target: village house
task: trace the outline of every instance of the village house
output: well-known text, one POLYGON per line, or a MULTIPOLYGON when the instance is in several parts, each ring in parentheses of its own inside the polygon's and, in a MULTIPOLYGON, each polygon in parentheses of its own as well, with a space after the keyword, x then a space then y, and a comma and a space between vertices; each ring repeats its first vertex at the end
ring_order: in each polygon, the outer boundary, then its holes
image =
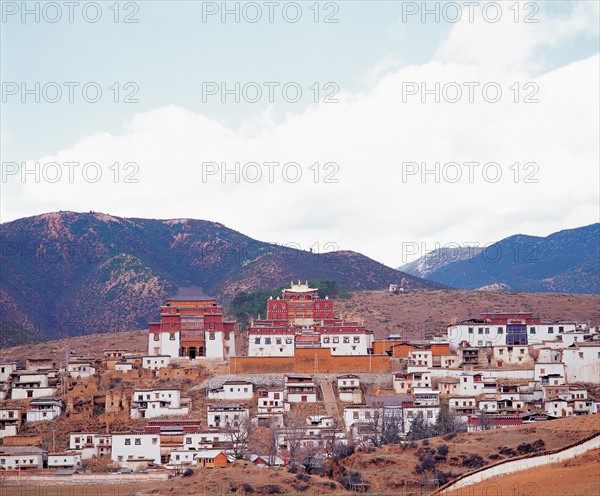
POLYGON ((228 444, 231 440, 231 437, 228 433, 215 431, 211 431, 209 432, 203 432, 185 433, 183 440, 183 449, 188 450, 193 450, 210 449, 228 444))
POLYGON ((68 468, 75 469, 81 467, 81 454, 77 453, 69 452, 61 452, 57 453, 49 453, 47 463, 48 468, 68 468))
POLYGON ((360 383, 359 376, 352 374, 348 374, 337 377, 337 386, 339 401, 345 402, 362 403, 362 392, 360 388, 360 383))
POLYGON ((99 458, 111 455, 112 438, 112 434, 84 433, 76 432, 78 433, 70 433, 69 438, 69 451, 76 451, 80 453, 82 460, 86 460, 99 458))
POLYGON ((7 436, 16 436, 19 432, 23 422, 22 416, 22 412, 20 408, 0 408, 0 439, 1 439, 7 436))
POLYGON ((118 466, 132 468, 132 463, 136 461, 141 464, 145 464, 152 463, 159 466, 161 462, 161 451, 160 436, 155 434, 135 433, 122 434, 112 434, 112 443, 111 458, 118 466))
POLYGON ((119 372, 126 373, 131 371, 135 368, 134 367, 133 363, 127 362, 118 362, 114 364, 114 370, 118 371, 119 372))
POLYGON ((2 445, 0 448, 0 469, 13 470, 40 469, 44 468, 47 458, 47 450, 34 446, 12 446, 2 445))
POLYGON ((91 361, 77 359, 73 360, 70 359, 67 367, 67 371, 71 378, 75 379, 80 378, 88 378, 94 376, 96 373, 96 369, 91 361))
POLYGON ((245 381, 226 381, 219 387, 208 390, 207 397, 214 400, 236 400, 240 401, 253 399, 254 394, 253 385, 252 383, 245 381))
POLYGON ((158 388, 157 389, 135 390, 132 397, 131 408, 131 418, 152 418, 167 415, 188 415, 191 410, 191 400, 187 398, 180 399, 180 390, 176 389, 158 388))
POLYGON ((208 405, 207 416, 207 421, 208 427, 217 429, 222 428, 228 428, 238 426, 244 419, 249 417, 249 409, 243 407, 236 403, 222 403, 218 404, 208 405))
POLYGON ((480 347, 498 345, 518 346, 539 343, 561 339, 565 333, 576 331, 578 324, 574 322, 542 322, 539 317, 530 312, 509 312, 507 313, 482 313, 479 318, 473 318, 448 326, 447 336, 452 348, 456 349, 461 341, 465 341, 471 346, 480 347))
POLYGON ((311 376, 301 375, 285 375, 285 400, 290 403, 305 403, 303 402, 313 403, 317 401, 317 388, 311 376))
POLYGON ((26 412, 26 422, 32 422, 48 420, 53 420, 61 415, 64 407, 64 403, 62 399, 49 397, 51 398, 40 398, 32 400, 29 408, 26 412))
POLYGON ((55 385, 57 380, 52 381, 50 375, 51 371, 47 372, 41 371, 26 371, 18 370, 13 373, 11 395, 11 399, 16 400, 32 398, 37 398, 50 397, 56 393, 57 389, 55 385))
POLYGON ((152 355, 148 356, 142 356, 142 368, 153 370, 156 370, 170 366, 169 365, 171 360, 171 356, 167 355, 152 355))
POLYGON ((198 467, 209 468, 222 468, 226 466, 229 461, 227 456, 224 451, 216 450, 199 450, 195 456, 196 464, 198 467))

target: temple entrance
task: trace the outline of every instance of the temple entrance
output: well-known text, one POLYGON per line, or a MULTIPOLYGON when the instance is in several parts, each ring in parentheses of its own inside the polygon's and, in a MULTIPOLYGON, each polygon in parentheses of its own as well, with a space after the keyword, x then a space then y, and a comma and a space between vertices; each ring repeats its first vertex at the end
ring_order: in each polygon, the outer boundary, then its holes
POLYGON ((189 358, 191 359, 195 359, 196 357, 196 347, 190 347, 188 353, 189 358))

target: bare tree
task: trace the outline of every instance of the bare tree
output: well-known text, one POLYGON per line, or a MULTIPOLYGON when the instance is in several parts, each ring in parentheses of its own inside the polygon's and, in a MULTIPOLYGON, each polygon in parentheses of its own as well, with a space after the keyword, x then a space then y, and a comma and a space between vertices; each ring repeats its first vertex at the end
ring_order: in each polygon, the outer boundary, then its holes
POLYGON ((252 434, 254 428, 249 417, 244 417, 239 422, 231 423, 232 422, 226 424, 224 431, 227 436, 230 443, 231 443, 233 452, 236 459, 243 459, 249 450, 249 445, 252 434))
POLYGON ((478 417, 480 430, 484 431, 497 428, 497 420, 495 416, 487 413, 482 412, 478 417))
POLYGON ((290 415, 285 420, 284 426, 280 432, 286 437, 288 450, 290 454, 290 464, 294 465, 297 461, 298 456, 302 441, 306 436, 307 427, 305 418, 298 415, 290 415))
POLYGON ((367 439, 375 446, 380 446, 388 444, 398 444, 403 431, 403 418, 400 410, 382 408, 376 408, 368 424, 370 432, 367 439))
POLYGON ((310 474, 314 472, 317 468, 322 467, 324 463, 323 452, 322 448, 313 444, 308 445, 310 446, 304 446, 300 447, 297 453, 299 463, 304 467, 306 473, 310 474))

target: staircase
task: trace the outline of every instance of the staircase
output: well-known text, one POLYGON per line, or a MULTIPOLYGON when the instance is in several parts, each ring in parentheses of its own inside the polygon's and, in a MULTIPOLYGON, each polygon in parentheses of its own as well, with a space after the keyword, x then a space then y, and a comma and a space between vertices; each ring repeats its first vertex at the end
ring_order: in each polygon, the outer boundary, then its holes
POLYGON ((327 377, 323 377, 323 378, 319 380, 319 385, 321 389, 323 397, 323 401, 325 404, 327 415, 332 417, 335 421, 339 423, 339 428, 343 430, 343 423, 339 412, 337 399, 335 395, 331 381, 327 377))

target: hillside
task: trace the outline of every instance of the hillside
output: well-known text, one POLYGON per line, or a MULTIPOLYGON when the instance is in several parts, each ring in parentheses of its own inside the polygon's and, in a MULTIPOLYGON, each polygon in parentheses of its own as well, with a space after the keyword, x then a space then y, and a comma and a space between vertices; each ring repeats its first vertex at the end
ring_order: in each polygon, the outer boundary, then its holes
MULTIPOLYGON (((41 339, 107 331, 119 331, 143 328, 158 315, 158 307, 181 286, 200 286, 226 304, 238 291, 278 287, 294 279, 321 279, 336 280, 351 289, 382 289, 404 278, 409 288, 439 288, 444 286, 402 273, 358 253, 343 251, 319 254, 257 241, 218 223, 192 219, 160 220, 116 217, 98 213, 56 212, 21 219, 0 225, 2 278, 0 282, 0 321, 12 325, 10 332, 21 332, 13 326, 26 330, 41 339)), ((15 334, 3 339, 0 345, 15 344, 15 334)), ((23 332, 23 339, 36 340, 23 332)))
POLYGON ((394 294, 384 291, 362 291, 354 292, 350 299, 336 302, 336 308, 346 316, 363 319, 367 327, 375 332, 375 337, 380 339, 391 333, 401 334, 407 338, 423 338, 436 334, 445 334, 447 325, 454 319, 459 321, 473 316, 477 316, 483 311, 491 310, 502 311, 532 311, 539 314, 543 320, 570 319, 586 322, 590 322, 594 325, 600 325, 600 295, 588 295, 541 293, 447 290, 422 291, 415 290, 404 293, 394 294))
POLYGON ((423 277, 460 289, 474 289, 494 284, 503 284, 516 291, 528 291, 600 294, 600 223, 588 226, 560 231, 545 237, 526 236, 521 234, 508 237, 481 250, 463 247, 459 248, 443 248, 433 251, 414 261, 398 268, 412 275, 423 277))

